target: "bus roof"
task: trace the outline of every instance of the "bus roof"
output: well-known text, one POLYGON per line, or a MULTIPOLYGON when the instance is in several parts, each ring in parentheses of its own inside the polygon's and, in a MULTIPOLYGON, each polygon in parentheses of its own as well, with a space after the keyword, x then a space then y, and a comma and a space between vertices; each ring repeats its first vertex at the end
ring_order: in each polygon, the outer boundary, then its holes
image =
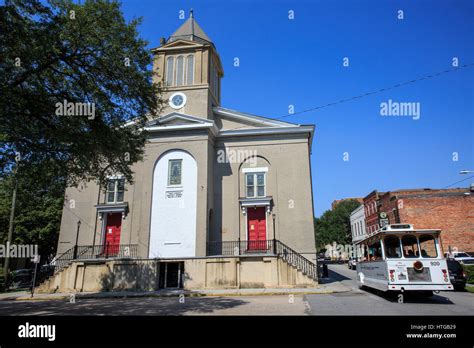
POLYGON ((361 239, 355 242, 355 244, 360 244, 365 241, 369 239, 376 239, 373 237, 381 237, 384 235, 392 235, 397 234, 414 233, 414 234, 433 233, 438 234, 442 231, 439 229, 416 229, 410 224, 390 224, 392 225, 387 225, 376 231, 370 234, 368 234, 361 239))

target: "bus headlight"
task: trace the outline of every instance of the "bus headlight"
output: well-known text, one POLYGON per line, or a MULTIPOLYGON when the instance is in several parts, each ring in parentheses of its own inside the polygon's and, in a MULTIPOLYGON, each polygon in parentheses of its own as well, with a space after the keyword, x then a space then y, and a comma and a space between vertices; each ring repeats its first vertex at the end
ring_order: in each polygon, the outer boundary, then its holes
POLYGON ((416 261, 413 263, 413 267, 415 271, 420 273, 423 272, 423 263, 420 261, 416 261))

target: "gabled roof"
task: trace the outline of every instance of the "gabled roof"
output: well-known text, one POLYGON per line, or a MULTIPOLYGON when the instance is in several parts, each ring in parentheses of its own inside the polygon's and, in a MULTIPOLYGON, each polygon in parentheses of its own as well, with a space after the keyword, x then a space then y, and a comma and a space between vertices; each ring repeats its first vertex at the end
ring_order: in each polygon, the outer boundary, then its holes
POLYGON ((213 110, 214 113, 228 119, 239 121, 241 121, 258 124, 263 126, 272 127, 290 127, 301 126, 298 124, 290 123, 255 115, 225 108, 221 107, 214 107, 213 110))
POLYGON ((202 118, 174 112, 168 114, 153 120, 147 123, 144 129, 151 132, 156 131, 185 130, 186 129, 202 129, 209 128, 216 135, 218 131, 217 128, 212 120, 202 118))
POLYGON ((193 17, 193 13, 191 9, 190 16, 170 37, 166 42, 169 43, 178 40, 184 40, 201 42, 208 43, 212 43, 212 41, 198 24, 193 17))
POLYGON ((220 129, 217 137, 235 137, 261 135, 290 134, 305 133, 309 134, 310 149, 311 148, 314 132, 314 125, 303 125, 291 123, 254 115, 220 107, 214 107, 213 110, 214 114, 219 116, 225 118, 238 122, 257 125, 257 127, 252 127, 248 128, 244 127, 239 127, 232 129, 220 129))

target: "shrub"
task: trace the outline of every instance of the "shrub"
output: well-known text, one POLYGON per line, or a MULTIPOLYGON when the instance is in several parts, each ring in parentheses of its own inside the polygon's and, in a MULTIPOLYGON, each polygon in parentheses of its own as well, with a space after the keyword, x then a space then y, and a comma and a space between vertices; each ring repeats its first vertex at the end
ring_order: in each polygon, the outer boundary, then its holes
POLYGON ((467 279, 467 283, 472 284, 474 284, 474 265, 463 265, 463 268, 466 274, 467 279))

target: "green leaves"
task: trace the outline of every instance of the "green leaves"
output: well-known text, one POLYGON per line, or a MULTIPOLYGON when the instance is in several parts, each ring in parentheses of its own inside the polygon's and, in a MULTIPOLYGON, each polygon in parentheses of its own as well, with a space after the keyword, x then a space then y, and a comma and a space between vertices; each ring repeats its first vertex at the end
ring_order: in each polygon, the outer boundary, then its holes
MULTIPOLYGON (((38 250, 45 260, 53 255, 56 250, 62 212, 66 182, 64 177, 58 176, 56 168, 53 164, 47 162, 41 166, 29 167, 19 166, 17 174, 18 185, 16 211, 14 222, 14 231, 12 243, 17 244, 38 244, 38 250)), ((9 173, 0 179, 0 243, 6 243, 13 187, 13 173, 9 173)))
POLYGON ((316 245, 318 250, 324 249, 325 245, 335 242, 338 244, 351 244, 352 238, 351 239, 350 216, 351 212, 361 204, 355 200, 346 200, 348 201, 343 201, 336 205, 333 210, 328 210, 319 218, 314 218, 316 245))
POLYGON ((44 161, 54 161, 62 175, 66 176, 71 185, 83 180, 98 180, 109 174, 122 173, 128 181, 132 181, 131 165, 142 158, 146 134, 138 130, 148 118, 158 113, 161 103, 158 87, 152 84, 151 55, 144 41, 137 36, 138 19, 126 24, 117 2, 99 1, 86 1, 81 4, 66 1, 8 0, 0 9, 0 141, 0 163, 3 168, 11 167, 16 152, 20 153, 25 166, 41 165, 44 161), (94 103, 94 118, 83 115, 64 115, 57 112, 57 103, 94 103), (123 127, 132 118, 137 121, 134 125, 123 127))

